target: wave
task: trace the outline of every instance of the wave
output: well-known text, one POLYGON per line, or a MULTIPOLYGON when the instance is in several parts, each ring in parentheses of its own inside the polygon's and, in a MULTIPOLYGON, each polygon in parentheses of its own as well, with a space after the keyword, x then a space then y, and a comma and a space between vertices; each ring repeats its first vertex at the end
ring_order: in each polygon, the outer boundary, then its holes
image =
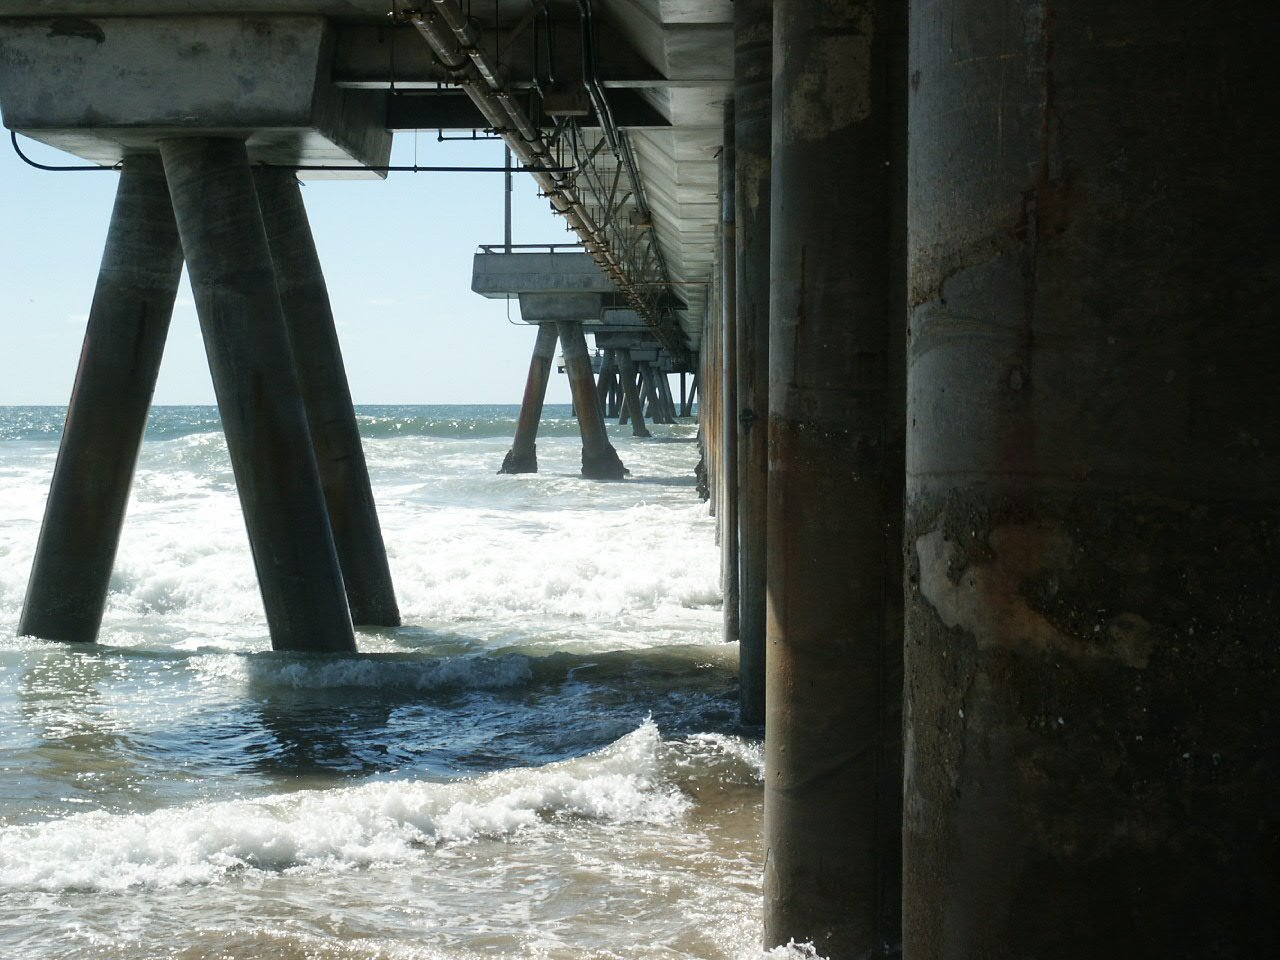
POLYGON ((40 824, 0 828, 0 889, 56 892, 164 888, 225 882, 239 874, 332 871, 396 864, 419 859, 434 849, 486 839, 513 840, 566 821, 666 824, 681 818, 693 804, 662 776, 662 741, 655 724, 650 721, 596 754, 537 768, 520 768, 453 782, 375 782, 356 787, 196 804, 147 813, 119 815, 98 811, 40 824))
POLYGON ((788 944, 775 947, 764 952, 763 957, 767 960, 827 960, 817 952, 814 945, 810 942, 797 944, 793 939, 788 944))
POLYGON ((529 682, 533 676, 530 658, 519 654, 497 657, 463 656, 426 659, 412 656, 369 654, 357 657, 334 658, 326 656, 310 658, 297 654, 262 653, 245 656, 230 654, 204 655, 191 658, 190 667, 203 677, 224 681, 249 683, 254 686, 304 690, 360 688, 388 692, 418 692, 448 689, 493 690, 510 688, 529 682))

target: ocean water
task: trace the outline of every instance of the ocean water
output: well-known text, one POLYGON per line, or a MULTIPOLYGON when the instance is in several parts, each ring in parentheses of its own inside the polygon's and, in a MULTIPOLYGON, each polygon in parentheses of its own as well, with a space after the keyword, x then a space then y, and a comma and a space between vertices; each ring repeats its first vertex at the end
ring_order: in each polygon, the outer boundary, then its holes
MULTIPOLYGON (((759 731, 736 726, 736 648, 719 642, 720 598, 712 521, 693 490, 694 427, 657 427, 648 442, 611 427, 631 479, 603 485, 580 480, 577 430, 567 408, 547 407, 538 442, 541 473, 517 478, 495 474, 514 430, 515 407, 364 407, 357 410, 405 626, 358 632, 358 657, 321 657, 271 653, 224 441, 212 407, 156 408, 142 450, 99 645, 83 648, 14 637, 64 414, 57 408, 0 408, 0 956, 8 958, 667 958, 759 959, 761 767, 759 731)), ((810 956, 789 947, 769 956, 810 956)))

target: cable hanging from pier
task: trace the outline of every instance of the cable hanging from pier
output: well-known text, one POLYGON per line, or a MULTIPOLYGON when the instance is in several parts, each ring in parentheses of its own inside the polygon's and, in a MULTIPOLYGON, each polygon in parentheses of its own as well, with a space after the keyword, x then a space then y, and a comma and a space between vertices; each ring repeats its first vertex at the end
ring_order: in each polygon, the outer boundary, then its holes
POLYGON ((11 141, 14 152, 26 164, 36 169, 49 172, 119 172, 123 163, 119 162, 112 165, 51 165, 38 162, 32 159, 24 153, 19 144, 17 131, 11 131, 11 141))
MULTIPOLYGON (((669 310, 660 309, 660 296, 647 297, 620 254, 612 246, 604 228, 590 212, 573 179, 553 163, 552 149, 515 96, 504 86, 503 77, 480 44, 480 35, 455 0, 431 0, 430 9, 404 9, 393 20, 413 26, 428 44, 437 60, 448 70, 496 132, 500 133, 537 183, 555 211, 566 218, 598 265, 613 281, 663 345, 676 358, 688 357, 682 331, 669 310)), ((598 84, 584 81, 590 95, 593 85, 601 104, 595 111, 616 158, 634 170, 625 158, 625 152, 615 148, 617 133, 598 84)), ((589 33, 589 4, 581 9, 584 33, 589 33)), ((642 198, 637 174, 631 188, 634 196, 642 198)), ((584 55, 594 50, 588 36, 584 40, 584 55)), ((590 63, 583 64, 586 76, 590 74, 590 63)))

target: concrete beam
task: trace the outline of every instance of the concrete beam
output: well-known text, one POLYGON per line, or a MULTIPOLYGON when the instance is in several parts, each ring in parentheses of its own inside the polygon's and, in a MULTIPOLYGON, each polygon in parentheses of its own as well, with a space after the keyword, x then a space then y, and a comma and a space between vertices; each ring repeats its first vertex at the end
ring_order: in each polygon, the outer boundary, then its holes
POLYGON ((235 137, 246 142, 251 162, 386 165, 391 143, 381 96, 341 90, 327 80, 334 36, 327 22, 319 16, 238 17, 184 16, 107 18, 95 20, 0 20, 0 105, 8 128, 93 162, 112 165, 128 152, 154 151, 161 140, 193 135, 235 137))
POLYGON ((578 252, 530 252, 508 253, 486 252, 474 254, 471 291, 492 299, 501 299, 526 293, 587 294, 613 294, 617 289, 589 253, 578 252))
MULTIPOLYGON (((400 89, 430 89, 456 80, 434 56, 419 34, 408 26, 350 24, 338 27, 332 77, 338 86, 385 89, 392 85, 400 89)), ((606 85, 625 85, 629 87, 661 86, 672 82, 635 50, 628 38, 603 20, 597 22, 596 65, 599 78, 606 85)), ((557 78, 572 78, 579 83, 583 75, 581 28, 576 12, 570 19, 558 16, 552 20, 551 48, 555 51, 555 62, 547 64, 545 34, 539 37, 540 50, 536 53, 538 75, 546 77, 549 68, 557 78)), ((535 55, 531 34, 526 33, 521 43, 509 44, 506 31, 483 30, 480 41, 495 62, 500 60, 510 89, 530 89, 535 72, 535 55)))
MULTIPOLYGON (((417 129, 487 129, 490 123, 466 95, 451 89, 436 91, 386 95, 386 124, 392 130, 417 129)), ((671 127, 671 122, 644 98, 629 89, 609 93, 609 106, 617 129, 661 129, 671 127)), ((599 128, 599 123, 593 110, 580 120, 588 129, 599 128)), ((555 117, 544 114, 535 121, 544 128, 554 127, 555 117)))
POLYGON ((595 345, 602 349, 625 349, 631 351, 648 351, 656 354, 658 348, 653 338, 640 336, 630 331, 605 332, 605 328, 593 328, 587 332, 592 334, 595 339, 595 345))
POLYGON ((596 293, 537 293, 521 292, 518 297, 521 318, 525 323, 534 324, 553 323, 569 319, 582 323, 595 322, 602 312, 605 295, 596 293))

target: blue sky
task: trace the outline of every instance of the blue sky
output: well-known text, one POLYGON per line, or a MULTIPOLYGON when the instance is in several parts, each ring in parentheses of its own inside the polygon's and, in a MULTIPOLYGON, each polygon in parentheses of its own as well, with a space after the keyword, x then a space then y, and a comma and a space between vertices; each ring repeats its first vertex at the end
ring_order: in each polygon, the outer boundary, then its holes
MULTIPOLYGON (((501 301, 489 301, 469 291, 471 257, 479 244, 503 241, 503 178, 501 174, 392 174, 385 180, 305 181, 304 195, 328 283, 354 399, 358 403, 517 403, 520 399, 536 330, 519 322, 518 304, 501 301)), ((65 404, 69 397, 117 182, 115 173, 49 173, 26 166, 12 153, 5 130, 0 158, 0 404, 65 404)), ((158 404, 213 403, 213 395, 191 295, 184 274, 155 396, 158 404)), ((496 142, 437 142, 435 131, 398 133, 392 163, 438 165, 502 165, 502 145, 496 142)), ((519 243, 574 241, 528 175, 515 175, 513 238, 519 243)), ((45 163, 77 163, 75 159, 23 139, 24 152, 45 163)), ((553 373, 546 402, 569 403, 568 379, 553 373)))

